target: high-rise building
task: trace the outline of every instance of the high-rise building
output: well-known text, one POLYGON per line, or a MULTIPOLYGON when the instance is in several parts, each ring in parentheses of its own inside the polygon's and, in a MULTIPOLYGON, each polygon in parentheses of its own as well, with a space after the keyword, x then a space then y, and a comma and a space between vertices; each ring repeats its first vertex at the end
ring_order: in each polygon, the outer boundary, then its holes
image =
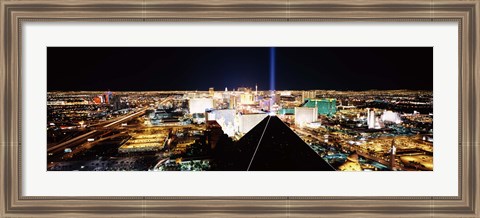
POLYGON ((316 107, 318 111, 318 114, 322 115, 326 115, 330 116, 335 114, 337 109, 336 108, 336 99, 332 98, 327 98, 329 99, 307 99, 307 101, 304 105, 304 107, 307 107, 312 108, 316 107))
POLYGON ((93 98, 93 102, 96 104, 101 104, 103 101, 103 99, 101 95, 100 96, 96 96, 93 98))
POLYGON ((265 113, 257 113, 253 114, 239 114, 238 117, 238 132, 242 134, 244 134, 251 130, 254 127, 261 121, 266 117, 269 116, 265 113))
MULTIPOLYGON (((295 113, 295 108, 283 108, 279 110, 278 109, 277 114, 282 115, 294 115, 295 113)), ((316 115, 316 110, 315 113, 316 115)))
POLYGON ((214 93, 214 89, 215 88, 211 87, 209 89, 209 96, 212 97, 213 97, 215 92, 214 93))
POLYGON ((315 99, 316 97, 316 91, 302 91, 302 102, 304 102, 309 99, 315 99))
POLYGON ((380 129, 384 128, 384 124, 380 117, 376 117, 375 112, 373 109, 367 108, 367 125, 369 129, 380 129))
POLYGON ((295 107, 295 125, 301 127, 302 127, 309 123, 316 122, 318 117, 318 112, 317 114, 318 109, 316 107, 312 108, 304 107, 295 107))
POLYGON ((230 95, 229 108, 230 109, 235 109, 237 106, 237 97, 234 95, 230 95))
POLYGON ((280 93, 273 93, 272 97, 275 104, 279 105, 280 103, 281 97, 280 93))
POLYGON ((113 97, 113 93, 109 91, 108 91, 103 94, 104 98, 104 103, 107 104, 111 104, 112 99, 113 97))
POLYGON ((396 152, 395 139, 392 139, 391 147, 390 152, 390 168, 393 170, 395 170, 396 152))
POLYGON ((205 113, 205 110, 213 108, 213 99, 211 98, 194 98, 189 100, 189 111, 191 114, 198 113, 205 113))
POLYGON ((111 105, 112 103, 113 109, 114 110, 118 110, 122 109, 122 105, 120 96, 116 95, 115 94, 112 98, 111 105))
POLYGON ((253 104, 254 104, 254 95, 252 93, 248 92, 244 93, 243 92, 240 96, 240 103, 244 105, 253 104))
POLYGON ((367 108, 367 125, 369 129, 373 129, 375 125, 375 113, 373 109, 367 108))

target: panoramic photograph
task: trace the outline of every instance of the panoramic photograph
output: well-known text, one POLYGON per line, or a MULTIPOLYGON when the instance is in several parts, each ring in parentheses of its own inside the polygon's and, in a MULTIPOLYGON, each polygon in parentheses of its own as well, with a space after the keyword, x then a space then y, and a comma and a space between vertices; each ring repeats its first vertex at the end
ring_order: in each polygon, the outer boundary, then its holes
POLYGON ((47 124, 47 148, 47 171, 433 171, 433 47, 47 47, 47 124))

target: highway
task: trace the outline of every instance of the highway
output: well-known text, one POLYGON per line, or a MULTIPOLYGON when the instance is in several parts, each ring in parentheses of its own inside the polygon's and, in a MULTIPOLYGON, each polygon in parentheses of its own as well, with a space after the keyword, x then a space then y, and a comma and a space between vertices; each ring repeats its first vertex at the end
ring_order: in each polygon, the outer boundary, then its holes
MULTIPOLYGON (((104 137, 101 138, 92 142, 87 142, 83 143, 72 150, 72 152, 65 154, 63 157, 64 160, 67 160, 71 158, 77 154, 84 151, 89 149, 101 142, 107 140, 115 138, 126 134, 126 132, 121 132, 110 136, 104 137)), ((112 131, 107 131, 104 135, 111 132, 112 131)))
MULTIPOLYGON (((99 126, 99 128, 105 127, 109 127, 108 125, 112 123, 113 122, 115 122, 125 118, 125 116, 128 116, 128 114, 120 117, 117 117, 113 119, 105 121, 100 122, 93 124, 89 125, 89 127, 95 127, 99 126)), ((145 110, 148 108, 143 108, 136 112, 142 112, 140 111, 145 110)), ((135 111, 134 115, 136 113, 135 111)), ((130 115, 132 115, 131 113, 130 115)))
MULTIPOLYGON (((91 137, 95 134, 93 133, 98 133, 98 130, 92 130, 86 133, 59 144, 51 147, 47 149, 48 154, 49 153, 55 153, 60 151, 66 148, 71 146, 76 143, 80 142, 85 141, 87 137, 91 137)), ((112 120, 108 123, 103 126, 103 128, 110 128, 116 125, 118 125, 127 120, 138 117, 144 114, 147 109, 148 108, 144 108, 132 114, 126 115, 122 117, 115 119, 112 120)))
POLYGON ((104 126, 102 127, 107 128, 114 125, 118 124, 123 121, 130 119, 134 117, 137 117, 143 115, 143 114, 146 110, 146 108, 142 109, 140 111, 136 112, 135 113, 119 119, 111 123, 104 126))
POLYGON ((78 143, 80 140, 84 139, 93 134, 97 132, 97 130, 93 130, 91 131, 86 133, 82 135, 76 137, 67 141, 51 147, 47 149, 47 152, 50 153, 54 153, 60 151, 58 150, 62 150, 66 147, 69 146, 74 143, 78 143))
MULTIPOLYGON (((118 125, 120 125, 125 122, 132 119, 136 118, 144 114, 148 107, 145 107, 131 114, 124 115, 107 121, 95 124, 90 126, 92 128, 88 132, 79 136, 73 138, 64 142, 60 143, 49 148, 47 148, 47 153, 55 153, 63 151, 66 148, 72 148, 86 142, 88 138, 95 138, 98 134, 104 132, 101 130, 108 130, 114 128, 118 125)), ((161 105, 174 98, 172 96, 168 96, 159 103, 161 105)))

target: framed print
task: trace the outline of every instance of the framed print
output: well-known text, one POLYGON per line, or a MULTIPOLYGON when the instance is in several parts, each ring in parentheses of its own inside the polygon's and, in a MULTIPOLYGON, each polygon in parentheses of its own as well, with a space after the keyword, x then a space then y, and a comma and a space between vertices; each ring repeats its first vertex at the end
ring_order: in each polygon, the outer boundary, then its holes
POLYGON ((0 20, 1 105, 3 109, 0 115, 1 161, 1 216, 6 217, 123 216, 127 217, 216 216, 295 217, 324 216, 333 217, 384 216, 478 217, 478 211, 478 105, 478 17, 479 1, 295 1, 291 2, 263 1, 59 1, 39 0, 35 1, 1 1, 0 20))

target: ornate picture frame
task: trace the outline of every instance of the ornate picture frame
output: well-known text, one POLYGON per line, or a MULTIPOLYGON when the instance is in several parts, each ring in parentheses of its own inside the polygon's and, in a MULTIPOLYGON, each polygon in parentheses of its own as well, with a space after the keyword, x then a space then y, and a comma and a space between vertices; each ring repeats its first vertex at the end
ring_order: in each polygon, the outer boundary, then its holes
POLYGON ((139 1, 127 0, 75 0, 71 1, 37 0, 0 0, 0 87, 2 91, 0 95, 0 161, 2 168, 0 172, 0 217, 70 217, 74 216, 99 217, 119 216, 124 217, 218 216, 279 217, 335 216, 339 217, 354 216, 384 217, 389 215, 402 216, 442 217, 447 216, 479 217, 479 183, 478 164, 480 140, 480 132, 477 128, 480 123, 479 66, 479 24, 480 0, 440 0, 384 1, 372 0, 358 1, 354 0, 332 1, 278 1, 272 0, 252 1, 228 0, 192 1, 188 0, 174 1, 148 0, 139 1), (292 196, 274 197, 240 197, 236 196, 222 197, 149 197, 145 196, 127 197, 38 197, 22 196, 22 179, 21 164, 22 138, 21 127, 22 105, 21 32, 23 23, 38 21, 139 22, 220 22, 224 21, 245 22, 352 22, 362 21, 385 22, 441 22, 448 21, 458 23, 459 37, 459 132, 459 195, 451 197, 424 196, 420 197, 296 197, 292 196))

